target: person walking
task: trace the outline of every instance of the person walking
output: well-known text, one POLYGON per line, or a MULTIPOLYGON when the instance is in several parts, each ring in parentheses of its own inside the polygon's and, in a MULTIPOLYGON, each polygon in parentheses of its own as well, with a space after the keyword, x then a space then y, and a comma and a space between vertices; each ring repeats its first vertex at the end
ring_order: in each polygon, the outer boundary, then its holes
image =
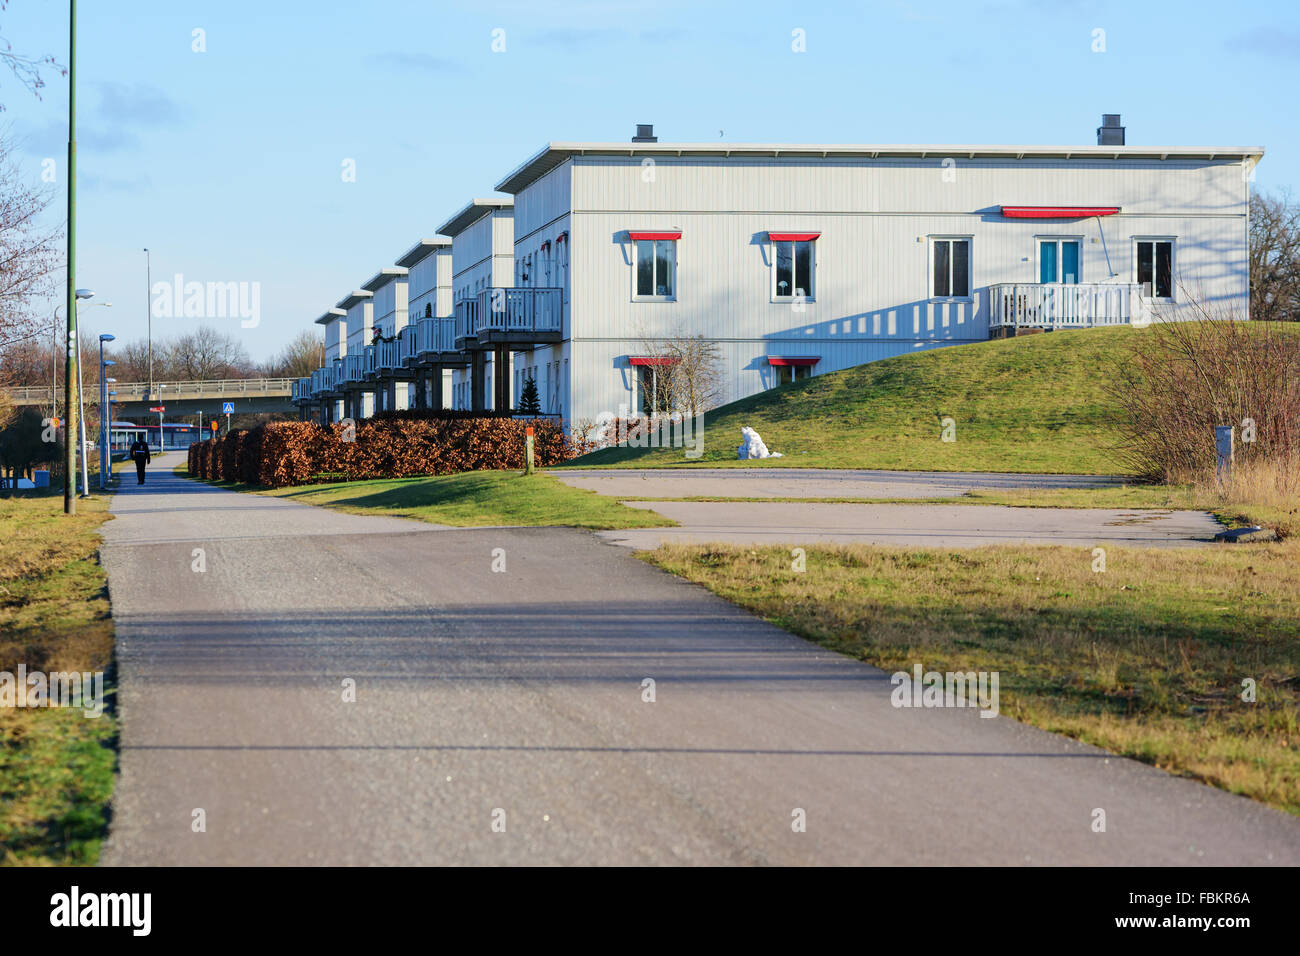
POLYGON ((142 435, 136 438, 129 450, 129 454, 135 463, 139 485, 144 485, 146 465, 150 463, 151 459, 149 446, 142 435))

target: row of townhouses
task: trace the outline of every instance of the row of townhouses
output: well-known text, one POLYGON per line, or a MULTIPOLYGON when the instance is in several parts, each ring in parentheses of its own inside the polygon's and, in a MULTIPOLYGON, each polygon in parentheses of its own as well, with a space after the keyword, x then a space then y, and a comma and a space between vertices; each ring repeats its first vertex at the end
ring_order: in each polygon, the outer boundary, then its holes
POLYGON ((1263 149, 1126 146, 1118 115, 1106 115, 1095 145, 1065 147, 661 144, 644 125, 629 143, 550 143, 495 184, 496 197, 475 199, 324 312, 325 365, 293 388, 302 413, 325 422, 405 408, 505 409, 515 407, 528 378, 534 381, 543 413, 572 424, 649 408, 663 339, 699 335, 717 343, 722 362, 721 401, 731 401, 798 379, 909 352, 1032 331, 1129 323, 1179 311, 1191 296, 1245 317, 1248 303, 1248 214, 1251 179, 1263 149))

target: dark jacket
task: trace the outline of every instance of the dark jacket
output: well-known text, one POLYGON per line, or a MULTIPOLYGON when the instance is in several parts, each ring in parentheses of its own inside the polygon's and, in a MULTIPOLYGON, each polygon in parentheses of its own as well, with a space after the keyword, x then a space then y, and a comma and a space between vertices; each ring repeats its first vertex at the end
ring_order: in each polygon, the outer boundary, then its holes
POLYGON ((137 439, 130 447, 129 453, 132 458, 138 461, 142 455, 146 464, 151 462, 150 450, 148 445, 143 439, 137 439))

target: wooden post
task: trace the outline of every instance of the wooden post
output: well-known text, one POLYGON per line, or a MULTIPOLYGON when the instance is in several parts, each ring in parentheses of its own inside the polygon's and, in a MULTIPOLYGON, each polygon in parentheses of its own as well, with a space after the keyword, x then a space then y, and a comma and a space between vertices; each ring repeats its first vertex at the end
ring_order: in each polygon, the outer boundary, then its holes
POLYGON ((526 426, 525 445, 525 453, 526 457, 525 466, 525 474, 530 475, 534 474, 535 467, 534 460, 534 426, 526 426))

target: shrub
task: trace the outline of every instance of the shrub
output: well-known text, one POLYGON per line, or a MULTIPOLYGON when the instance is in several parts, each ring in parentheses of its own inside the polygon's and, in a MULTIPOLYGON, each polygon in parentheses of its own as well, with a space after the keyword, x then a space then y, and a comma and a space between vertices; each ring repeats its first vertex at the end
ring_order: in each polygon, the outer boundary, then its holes
POLYGON ((234 480, 272 488, 315 482, 409 477, 524 467, 525 427, 533 426, 535 462, 542 467, 571 459, 574 453, 560 426, 552 420, 525 420, 510 418, 400 412, 359 422, 347 441, 343 425, 322 426, 312 422, 275 422, 196 444, 191 451, 191 472, 208 480, 234 480))
POLYGON ((1300 458, 1300 329, 1217 316, 1194 300, 1197 317, 1186 321, 1159 322, 1143 332, 1119 359, 1111 388, 1117 404, 1126 414, 1122 417, 1123 448, 1136 475, 1169 481, 1203 481, 1216 471, 1215 426, 1236 426, 1235 463, 1246 470, 1263 467, 1292 474, 1300 458), (1253 441, 1244 439, 1253 423, 1253 441))

